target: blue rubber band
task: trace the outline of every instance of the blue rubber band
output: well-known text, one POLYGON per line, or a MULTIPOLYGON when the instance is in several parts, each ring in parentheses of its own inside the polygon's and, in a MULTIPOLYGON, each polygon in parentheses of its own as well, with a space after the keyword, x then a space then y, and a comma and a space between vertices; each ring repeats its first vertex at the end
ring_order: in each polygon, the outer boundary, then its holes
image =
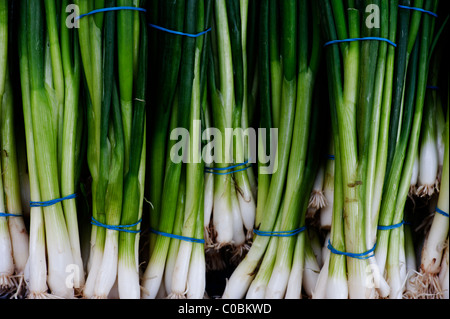
POLYGON ((205 168, 205 169, 217 171, 222 171, 236 168, 241 166, 246 165, 250 162, 247 159, 247 161, 241 164, 238 164, 233 166, 222 168, 207 168, 209 167, 205 168))
POLYGON ((332 246, 330 240, 328 240, 328 248, 331 252, 335 254, 342 255, 353 258, 363 260, 368 259, 374 256, 374 251, 376 247, 376 243, 373 247, 373 248, 363 253, 357 254, 358 253, 353 253, 343 252, 339 251, 332 246))
POLYGON ((149 24, 149 26, 159 30, 174 34, 179 35, 191 37, 193 38, 201 36, 212 30, 211 28, 208 29, 199 33, 195 34, 186 33, 178 31, 171 30, 157 25, 151 24, 149 24))
POLYGON ((96 226, 105 228, 111 230, 119 231, 122 232, 135 233, 139 233, 142 231, 140 230, 130 230, 124 228, 128 228, 136 226, 140 223, 141 223, 142 219, 141 219, 137 222, 131 225, 107 225, 102 223, 98 221, 93 217, 92 216, 91 223, 91 224, 96 226))
POLYGON ((388 226, 383 226, 379 225, 378 228, 378 230, 390 230, 398 228, 405 224, 409 224, 407 222, 403 221, 399 223, 394 225, 388 226))
POLYGON ((450 215, 437 207, 435 209, 436 212, 446 217, 450 217, 448 216, 450 215))
POLYGON ((77 17, 75 17, 75 20, 78 20, 84 17, 95 14, 110 11, 129 10, 140 11, 146 13, 147 11, 146 9, 137 7, 121 6, 123 7, 113 7, 98 9, 92 11, 85 14, 83 14, 77 17))
POLYGON ((18 214, 2 213, 0 211, 0 217, 22 217, 22 215, 18 214))
POLYGON ((399 9, 400 8, 406 9, 419 11, 425 13, 426 13, 433 16, 437 18, 439 16, 435 13, 421 8, 406 6, 402 5, 398 5, 399 9))
POLYGON ((31 201, 30 203, 30 207, 45 207, 52 206, 62 201, 72 199, 77 197, 77 196, 76 192, 75 194, 69 195, 65 197, 51 200, 47 201, 31 201))
POLYGON ((354 38, 339 40, 333 40, 325 43, 324 46, 325 47, 332 44, 347 42, 361 41, 368 40, 377 40, 386 42, 390 44, 395 47, 397 47, 397 45, 395 43, 388 39, 379 37, 366 37, 362 38, 354 38))
POLYGON ((260 236, 271 237, 289 237, 294 236, 306 230, 306 227, 304 226, 294 230, 286 231, 263 231, 255 229, 253 231, 256 235, 260 236))
POLYGON ((247 164, 249 164, 249 161, 246 161, 246 162, 228 167, 222 168, 212 168, 206 167, 204 171, 206 172, 204 173, 210 173, 216 175, 228 175, 242 171, 249 169, 252 166, 247 164), (247 166, 241 169, 227 172, 217 172, 220 171, 224 171, 229 170, 243 166, 246 165, 248 165, 247 166))
POLYGON ((427 86, 427 89, 434 90, 439 90, 439 87, 437 86, 427 86))
POLYGON ((150 229, 151 232, 162 236, 171 238, 185 241, 195 243, 205 244, 205 240, 204 239, 200 239, 182 236, 180 235, 176 235, 158 231, 153 229, 150 229))
POLYGON ((331 154, 327 155, 327 158, 331 160, 335 160, 335 156, 333 155, 329 155, 331 154))

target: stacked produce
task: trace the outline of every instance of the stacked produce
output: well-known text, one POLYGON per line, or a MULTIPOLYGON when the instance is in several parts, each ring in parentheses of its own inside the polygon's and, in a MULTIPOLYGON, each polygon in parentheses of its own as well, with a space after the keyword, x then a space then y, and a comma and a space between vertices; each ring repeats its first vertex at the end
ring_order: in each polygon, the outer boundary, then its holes
POLYGON ((449 12, 440 0, 54 0, 0 0, 0 298, 129 299, 437 299, 448 298, 449 127, 450 69, 444 52, 449 33, 449 12))

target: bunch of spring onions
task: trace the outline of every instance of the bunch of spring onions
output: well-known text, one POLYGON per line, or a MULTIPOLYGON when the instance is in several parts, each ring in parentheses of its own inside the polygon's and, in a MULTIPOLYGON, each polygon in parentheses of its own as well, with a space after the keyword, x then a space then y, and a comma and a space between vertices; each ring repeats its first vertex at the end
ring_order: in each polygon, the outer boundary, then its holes
POLYGON ((60 297, 65 298, 73 298, 84 285, 84 272, 82 263, 78 229, 76 195, 80 170, 81 143, 83 122, 78 100, 80 84, 79 54, 75 34, 65 26, 65 11, 68 1, 20 1, 19 49, 23 112, 30 185, 30 196, 32 203, 30 211, 30 252, 27 268, 28 298, 60 297))
POLYGON ((150 151, 153 155, 149 167, 150 201, 152 205, 150 213, 150 222, 151 232, 149 261, 142 279, 143 295, 144 299, 165 298, 178 298, 201 299, 205 296, 206 278, 205 260, 203 239, 204 235, 204 163, 202 158, 201 139, 202 119, 204 115, 204 99, 206 80, 206 47, 208 42, 209 32, 203 33, 209 28, 210 22, 212 1, 194 0, 178 1, 155 1, 150 6, 158 13, 152 15, 152 25, 168 29, 168 31, 155 29, 151 34, 151 41, 156 40, 160 44, 154 67, 156 79, 155 84, 155 101, 152 106, 157 114, 152 119, 150 151), (185 35, 172 33, 182 31, 185 35))
MULTIPOLYGON (((395 298, 401 297, 403 287, 400 272, 400 254, 404 257, 403 226, 391 229, 377 229, 379 225, 386 227, 402 224, 405 204, 408 194, 421 126, 426 85, 434 24, 431 15, 398 7, 411 5, 410 1, 364 1, 360 3, 349 2, 347 8, 339 1, 322 1, 323 14, 326 20, 326 35, 328 40, 340 40, 364 37, 376 37, 391 41, 354 41, 335 44, 327 48, 330 95, 336 157, 333 221, 330 244, 339 252, 346 252, 360 255, 347 257, 334 251, 328 257, 325 268, 315 292, 315 298, 373 298, 377 296, 395 298), (374 7, 379 8, 379 28, 371 27, 374 7)), ((416 1, 413 6, 436 12, 438 1, 416 1)))
POLYGON ((419 150, 416 155, 415 164, 411 181, 410 192, 412 197, 424 197, 428 199, 439 192, 444 158, 444 141, 443 136, 445 125, 445 112, 443 112, 441 93, 438 86, 442 57, 442 47, 438 50, 433 58, 430 70, 429 78, 425 103, 424 117, 422 125, 419 150))
MULTIPOLYGON (((255 137, 247 130, 252 123, 252 93, 255 88, 252 81, 254 77, 253 66, 255 59, 248 59, 248 51, 254 47, 254 43, 248 40, 255 34, 249 27, 256 21, 253 17, 257 4, 253 1, 218 1, 214 3, 212 25, 211 45, 208 52, 208 100, 210 108, 209 128, 213 127, 221 133, 222 141, 215 149, 207 149, 208 160, 205 175, 205 183, 207 187, 205 198, 205 237, 207 241, 208 263, 213 270, 227 263, 216 260, 223 251, 229 252, 233 263, 238 263, 247 252, 253 233, 256 211, 256 195, 255 178, 252 166, 256 161, 256 152, 252 153, 251 148, 255 146, 255 137)), ((207 131, 207 139, 211 140, 211 133, 207 131)))
POLYGON ((107 298, 111 295, 129 299, 140 299, 138 253, 140 222, 142 215, 144 193, 146 158, 146 115, 148 47, 146 16, 139 11, 126 9, 114 10, 81 16, 97 9, 120 7, 145 7, 144 1, 94 1, 80 0, 74 2, 78 5, 79 42, 88 95, 87 112, 87 132, 88 136, 87 159, 92 181, 92 220, 91 247, 87 269, 87 277, 83 292, 83 298, 107 298))
POLYGON ((0 295, 8 294, 18 296, 21 292, 24 282, 24 275, 29 251, 27 230, 24 222, 21 198, 21 187, 19 179, 16 134, 17 113, 14 108, 15 103, 13 83, 10 76, 12 59, 7 56, 13 52, 11 47, 12 39, 12 25, 9 21, 9 7, 13 4, 7 0, 1 0, 0 6, 0 124, 1 165, 0 170, 1 174, 0 183, 0 295))
POLYGON ((278 130, 278 143, 276 148, 277 168, 264 183, 258 182, 258 191, 268 195, 258 196, 257 209, 260 214, 255 216, 255 236, 251 247, 244 259, 238 265, 227 282, 223 298, 301 298, 303 271, 307 246, 307 236, 305 231, 296 231, 305 226, 305 217, 309 198, 302 195, 310 193, 317 173, 322 141, 322 132, 318 116, 320 109, 317 98, 313 96, 320 58, 320 37, 318 9, 317 3, 305 1, 262 1, 260 5, 260 37, 259 84, 262 95, 261 112, 262 116, 261 127, 268 127, 273 124, 278 130), (292 234, 292 236, 278 236, 278 234, 292 234), (272 92, 280 93, 273 97, 272 92), (276 119, 277 123, 271 122, 276 119))
MULTIPOLYGON (((425 241, 422 248, 420 256, 420 267, 419 271, 411 277, 408 283, 412 286, 412 297, 417 298, 448 298, 448 273, 449 269, 448 248, 448 236, 449 222, 448 218, 449 204, 449 126, 449 101, 447 95, 447 106, 444 114, 446 114, 445 127, 442 138, 444 142, 444 158, 441 179, 441 187, 435 207, 430 207, 434 213, 430 227, 426 234, 425 241)), ((437 92, 432 91, 427 94, 432 95, 435 100, 437 92)))

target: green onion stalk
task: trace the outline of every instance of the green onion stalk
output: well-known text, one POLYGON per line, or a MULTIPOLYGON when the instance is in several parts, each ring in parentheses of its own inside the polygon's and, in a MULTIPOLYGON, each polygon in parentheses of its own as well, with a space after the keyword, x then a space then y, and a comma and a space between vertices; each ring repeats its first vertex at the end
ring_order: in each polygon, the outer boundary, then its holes
MULTIPOLYGON (((157 74, 167 80, 168 86, 155 103, 156 113, 160 123, 156 124, 158 129, 152 137, 151 151, 162 155, 160 172, 156 170, 157 163, 151 164, 149 172, 151 187, 162 187, 158 193, 150 189, 153 207, 150 215, 152 231, 193 238, 198 235, 198 226, 202 229, 199 239, 203 239, 203 224, 204 186, 203 163, 200 150, 201 142, 202 80, 202 65, 206 55, 202 54, 206 33, 201 38, 168 34, 163 36, 160 68, 157 74), (172 62, 165 64, 167 58, 162 52, 170 54, 172 62), (201 217, 200 225, 198 217, 199 213, 201 217), (170 69, 170 74, 164 71, 170 69), (166 125, 161 127, 164 121, 166 125)), ((169 297, 184 298, 191 284, 196 293, 194 298, 202 298, 204 289, 204 278, 198 277, 191 283, 190 275, 194 267, 205 267, 204 260, 195 266, 198 261, 198 246, 204 249, 203 245, 169 237, 163 234, 154 234, 150 249, 150 259, 142 279, 143 299, 149 299, 169 297)), ((166 23, 176 23, 174 30, 194 34, 205 30, 209 5, 205 1, 189 0, 161 4, 158 20, 161 26, 166 27, 166 23), (172 21, 172 14, 179 15, 172 21)))
MULTIPOLYGON (((117 295, 121 298, 140 298, 137 245, 139 241, 140 219, 142 214, 144 194, 146 122, 144 121, 146 100, 145 91, 142 87, 147 85, 147 63, 146 59, 147 39, 143 30, 147 28, 144 15, 140 12, 131 10, 119 10, 85 16, 78 20, 79 26, 79 42, 89 101, 87 105, 87 132, 88 136, 87 161, 92 181, 92 218, 103 225, 94 224, 91 233, 91 246, 87 268, 88 274, 83 294, 84 298, 107 298, 113 291, 113 286, 117 284, 117 295), (126 226, 131 225, 135 226, 123 228, 118 225, 126 226)), ((120 6, 145 7, 145 3, 138 1, 89 1, 81 0, 76 2, 79 10, 78 14, 85 14, 97 9, 120 6)))
MULTIPOLYGON (((420 197, 429 197, 434 194, 438 187, 438 177, 440 162, 439 157, 438 142, 437 138, 438 134, 437 115, 438 106, 437 104, 438 92, 431 90, 427 90, 425 101, 423 120, 420 139, 419 156, 419 171, 417 183, 416 195, 420 197)), ((438 83, 439 71, 439 65, 441 62, 441 54, 438 50, 432 60, 432 64, 430 70, 428 85, 436 87, 438 83)))
MULTIPOLYGON (((305 199, 301 194, 310 194, 317 171, 312 163, 319 163, 318 158, 311 147, 318 144, 318 135, 309 132, 316 131, 318 126, 313 120, 318 108, 313 108, 313 91, 319 63, 319 55, 320 39, 318 29, 318 6, 314 3, 310 4, 306 1, 284 1, 274 8, 280 13, 280 30, 281 58, 283 65, 281 102, 277 149, 275 161, 278 161, 277 169, 271 176, 260 221, 255 227, 260 231, 269 232, 276 231, 289 232, 303 226, 309 197, 305 199), (312 17, 311 23, 308 17, 312 17)), ((294 236, 286 237, 255 236, 250 250, 234 271, 227 282, 223 298, 285 298, 298 297, 302 281, 294 280, 291 283, 290 278, 298 278, 298 271, 302 272, 302 267, 304 252, 305 232, 294 236)), ((261 17, 267 18, 266 24, 269 25, 269 1, 263 1, 261 5, 261 17)), ((270 90, 269 77, 265 76, 260 83, 260 90, 270 90)), ((260 34, 262 38, 269 37, 269 30, 265 27, 260 34)), ((267 53, 264 68, 269 71, 269 61, 267 53)), ((268 110, 267 105, 262 110, 268 110)), ((270 36, 279 36, 275 33, 270 36)), ((263 43, 270 44, 269 40, 263 43)))
POLYGON ((0 293, 5 293, 18 296, 21 292, 21 287, 24 282, 23 278, 27 262, 29 249, 28 238, 28 234, 24 224, 19 181, 16 137, 14 131, 14 121, 15 115, 14 109, 13 88, 9 73, 10 72, 8 55, 12 48, 9 46, 11 33, 9 17, 8 18, 10 1, 0 1, 0 92, 1 120, 0 124, 1 132, 1 144, 2 150, 1 162, 0 197, 0 212, 4 214, 12 214, 13 216, 4 216, 0 217, 0 254, 1 258, 0 267, 0 293))
MULTIPOLYGON (((48 201, 75 194, 77 190, 77 159, 80 154, 76 152, 81 133, 78 117, 79 74, 78 53, 74 34, 68 31, 65 22, 65 7, 54 1, 39 1, 31 2, 23 1, 19 41, 23 109, 27 142, 27 155, 29 160, 31 201, 48 201)), ((48 272, 46 280, 52 295, 70 299, 84 287, 84 275, 79 238, 76 202, 74 198, 45 207, 41 210, 31 210, 37 213, 31 216, 30 238, 38 240, 32 244, 29 264, 31 296, 46 296, 44 273, 48 272), (42 257, 45 246, 47 257, 47 267, 43 265, 42 257), (72 272, 72 276, 68 276, 66 272, 72 272)))
MULTIPOLYGON (((434 215, 431 226, 426 236, 425 242, 421 252, 420 267, 420 271, 414 279, 418 290, 418 296, 438 296, 444 292, 445 287, 441 285, 446 282, 441 280, 446 276, 448 277, 448 233, 449 225, 448 216, 438 213, 438 209, 448 214, 449 206, 448 188, 449 186, 449 108, 447 103, 445 134, 444 132, 445 147, 444 162, 441 183, 441 187, 434 215)), ((448 282, 447 285, 447 296, 448 294, 448 282)))
MULTIPOLYGON (((395 151, 393 165, 387 181, 386 196, 383 200, 380 218, 380 225, 398 224, 402 222, 404 209, 408 195, 415 157, 418 150, 425 102, 426 86, 428 79, 430 57, 434 46, 432 42, 435 20, 429 15, 425 15, 414 48, 412 56, 413 62, 408 70, 405 94, 405 110, 398 144, 395 151), (403 163, 398 166, 400 156, 403 163), (397 185, 392 189, 392 181, 397 185), (392 204, 390 210, 385 209, 392 204), (394 170, 401 171, 395 174, 394 170), (397 174, 397 179, 393 178, 397 174)), ((402 298, 404 287, 403 283, 405 279, 401 271, 401 252, 403 245, 401 245, 403 229, 399 227, 391 230, 380 230, 378 244, 376 252, 377 260, 380 266, 380 270, 384 271, 384 264, 386 260, 386 276, 390 287, 389 298, 402 298)), ((430 1, 425 4, 425 10, 436 11, 439 1, 430 1)))

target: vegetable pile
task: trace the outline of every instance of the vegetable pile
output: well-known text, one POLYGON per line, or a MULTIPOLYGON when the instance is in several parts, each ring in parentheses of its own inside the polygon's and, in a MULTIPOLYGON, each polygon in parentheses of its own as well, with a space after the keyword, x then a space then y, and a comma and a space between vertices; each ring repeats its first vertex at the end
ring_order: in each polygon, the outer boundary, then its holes
POLYGON ((449 12, 442 0, 168 0, 0 0, 0 298, 62 299, 207 299, 449 299, 449 137, 450 65, 444 50, 449 38, 449 12))

